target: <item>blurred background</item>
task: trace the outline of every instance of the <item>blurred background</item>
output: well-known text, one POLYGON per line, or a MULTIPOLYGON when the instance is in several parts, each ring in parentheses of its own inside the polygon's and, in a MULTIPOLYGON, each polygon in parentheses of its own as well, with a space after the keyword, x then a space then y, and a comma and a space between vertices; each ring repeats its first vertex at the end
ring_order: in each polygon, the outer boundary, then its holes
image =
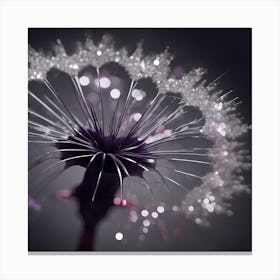
MULTIPOLYGON (((210 216, 211 227, 202 227, 185 218, 180 213, 176 214, 176 206, 183 194, 175 188, 171 195, 159 189, 156 190, 156 201, 152 201, 148 192, 143 192, 143 186, 136 182, 128 182, 127 202, 136 201, 137 208, 133 210, 129 207, 121 207, 116 199, 115 206, 99 225, 96 240, 96 251, 251 251, 251 195, 243 194, 236 197, 231 201, 232 208, 228 215, 210 216), (156 206, 151 210, 152 203, 156 206), (173 210, 169 211, 170 206, 173 210)), ((143 41, 144 54, 158 53, 162 51, 168 46, 170 53, 174 55, 174 59, 171 64, 172 74, 176 79, 196 67, 202 67, 207 69, 207 81, 212 81, 222 74, 219 87, 225 91, 233 90, 233 97, 238 96, 242 102, 239 106, 239 111, 244 118, 246 123, 251 124, 251 29, 241 28, 195 29, 97 29, 31 28, 28 33, 29 44, 35 49, 50 53, 57 39, 61 40, 66 50, 70 54, 75 51, 77 41, 84 42, 86 37, 90 36, 95 42, 99 42, 104 34, 112 34, 117 49, 124 46, 132 53, 138 42, 143 41)), ((38 177, 38 169, 29 172, 29 190, 33 192, 40 188, 38 203, 31 200, 28 219, 29 230, 28 237, 29 251, 75 251, 81 229, 81 223, 78 213, 76 202, 72 200, 60 200, 48 199, 54 192, 60 189, 72 189, 82 181, 84 169, 80 167, 72 167, 59 177, 53 180, 54 174, 50 173, 43 177, 38 177)), ((120 93, 112 90, 116 87, 126 89, 125 73, 114 74, 115 69, 103 69, 102 75, 111 79, 103 79, 103 90, 108 92, 113 100, 120 93)), ((53 71, 48 78, 53 81, 60 80, 58 87, 75 112, 75 99, 69 95, 73 90, 63 74, 53 71)), ((48 151, 48 147, 29 145, 29 157, 30 163, 34 156, 48 151)), ((79 80, 82 86, 87 87, 88 80, 81 77, 91 77, 94 84, 94 75, 90 69, 83 69, 79 80)), ((85 88, 88 98, 93 102, 99 103, 93 87, 85 88)), ((243 141, 247 143, 245 147, 251 151, 251 137, 249 133, 243 141)), ((152 85, 146 84, 142 85, 152 96, 154 90, 152 85)), ((246 183, 251 185, 251 172, 244 173, 246 183)), ((40 86, 31 84, 30 87, 40 90, 40 86)), ((43 168, 49 166, 45 164, 39 168, 43 168)))

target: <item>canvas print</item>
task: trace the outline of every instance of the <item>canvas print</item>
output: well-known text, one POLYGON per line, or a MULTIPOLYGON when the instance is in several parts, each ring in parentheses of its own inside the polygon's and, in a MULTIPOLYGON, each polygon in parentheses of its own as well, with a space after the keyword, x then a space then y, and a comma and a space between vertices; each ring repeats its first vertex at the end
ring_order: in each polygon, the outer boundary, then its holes
POLYGON ((28 252, 70 251, 125 252, 214 252, 251 251, 251 28, 109 28, 29 28, 28 33, 28 151, 29 155, 28 212, 28 252))

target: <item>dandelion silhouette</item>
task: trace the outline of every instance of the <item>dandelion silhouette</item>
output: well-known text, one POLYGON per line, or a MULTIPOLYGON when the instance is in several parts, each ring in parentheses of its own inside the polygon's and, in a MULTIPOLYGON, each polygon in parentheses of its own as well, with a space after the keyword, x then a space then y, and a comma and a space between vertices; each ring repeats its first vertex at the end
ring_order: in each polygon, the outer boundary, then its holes
POLYGON ((199 68, 195 69, 179 79, 171 78, 169 66, 172 58, 167 50, 157 55, 143 56, 141 43, 131 55, 125 48, 116 51, 110 36, 106 35, 97 46, 91 39, 87 39, 85 45, 79 45, 76 53, 68 55, 60 41, 56 42, 55 55, 48 56, 29 48, 29 94, 30 98, 29 119, 29 142, 34 145, 49 145, 55 148, 42 155, 30 165, 30 169, 54 159, 58 159, 41 172, 43 174, 63 164, 63 171, 72 166, 82 166, 85 170, 82 182, 71 192, 60 191, 54 195, 58 198, 75 197, 79 203, 80 213, 84 223, 84 230, 80 238, 79 250, 92 250, 96 226, 107 214, 119 189, 122 201, 124 196, 124 178, 141 178, 142 186, 153 194, 153 187, 144 174, 154 174, 160 181, 163 189, 169 190, 171 184, 184 191, 186 195, 177 209, 199 224, 207 224, 207 216, 212 213, 222 213, 227 211, 229 205, 227 201, 233 194, 249 190, 239 173, 249 166, 246 150, 242 149, 239 138, 247 132, 248 128, 235 113, 237 101, 227 99, 230 93, 216 90, 216 80, 209 84, 203 78, 206 70, 199 68), (49 79, 53 68, 66 74, 71 83, 79 110, 72 108, 67 102, 67 98, 55 89, 55 85, 49 79), (128 75, 129 85, 125 87, 108 89, 111 82, 105 69, 123 68, 128 75), (140 87, 144 80, 149 80, 155 87, 156 91, 154 96, 140 87), (86 87, 93 80, 96 92, 85 92, 86 87), (32 89, 33 81, 41 82, 41 92, 32 89), (144 99, 145 103, 140 108, 137 103, 144 99), (199 166, 199 172, 194 172, 192 166, 199 166), (174 163, 176 168, 167 164, 174 163), (191 179, 187 184, 185 178, 191 179), (92 73, 87 76, 82 73, 92 73))

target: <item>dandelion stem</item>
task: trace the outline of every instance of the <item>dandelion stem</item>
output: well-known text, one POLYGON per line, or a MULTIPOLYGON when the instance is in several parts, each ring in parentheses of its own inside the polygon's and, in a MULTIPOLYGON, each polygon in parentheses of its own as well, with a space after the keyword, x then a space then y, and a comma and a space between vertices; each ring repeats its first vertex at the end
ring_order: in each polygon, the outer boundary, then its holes
POLYGON ((113 158, 115 157, 110 157, 112 158, 114 163, 117 170, 118 175, 119 177, 119 179, 120 183, 119 181, 121 192, 121 200, 123 200, 123 180, 122 176, 121 171, 115 159, 113 158))
POLYGON ((98 178, 94 191, 92 198, 92 202, 94 202, 98 187, 99 187, 100 182, 101 178, 104 168, 104 166, 106 155, 104 152, 103 154, 101 168, 99 172, 98 178))

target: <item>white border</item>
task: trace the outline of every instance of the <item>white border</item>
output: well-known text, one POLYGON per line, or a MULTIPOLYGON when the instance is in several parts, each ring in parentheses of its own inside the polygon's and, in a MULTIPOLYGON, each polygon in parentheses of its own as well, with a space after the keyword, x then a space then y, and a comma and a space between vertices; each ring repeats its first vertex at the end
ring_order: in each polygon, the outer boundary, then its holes
POLYGON ((279 147, 279 49, 279 1, 172 1, 168 2, 158 1, 71 1, 1 1, 1 61, 1 104, 1 149, 0 158, 1 162, 0 225, 0 279, 37 279, 123 279, 234 279, 280 279, 279 265, 280 261, 279 252, 279 147), (177 27, 253 27, 253 251, 252 255, 68 255, 27 255, 27 211, 26 207, 27 189, 27 115, 26 111, 27 105, 26 89, 27 85, 27 27, 46 27, 177 27))

